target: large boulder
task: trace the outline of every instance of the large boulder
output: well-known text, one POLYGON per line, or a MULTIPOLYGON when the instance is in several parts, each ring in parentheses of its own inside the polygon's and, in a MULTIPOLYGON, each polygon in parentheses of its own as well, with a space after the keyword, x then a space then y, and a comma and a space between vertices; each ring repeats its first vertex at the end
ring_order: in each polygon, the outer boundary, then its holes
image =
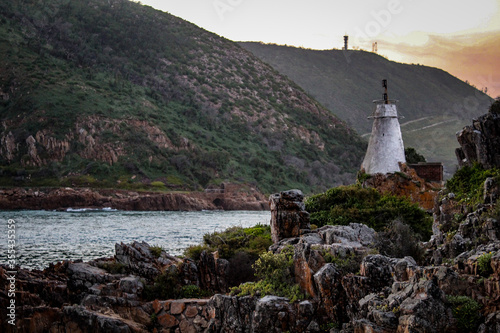
POLYGON ((346 322, 347 316, 345 309, 346 294, 342 286, 342 274, 333 263, 328 263, 322 267, 319 271, 314 274, 314 281, 316 285, 318 297, 321 302, 321 308, 325 315, 333 322, 346 322))
POLYGON ((227 292, 229 289, 228 279, 229 267, 229 262, 225 259, 218 258, 217 253, 208 253, 207 251, 203 251, 200 256, 200 259, 198 264, 198 268, 200 275, 200 282, 201 288, 215 292, 227 292))
POLYGON ((309 214, 305 209, 305 204, 303 203, 304 195, 300 190, 288 190, 270 196, 269 201, 271 212, 271 227, 272 239, 274 243, 278 243, 281 239, 296 237, 300 236, 303 231, 310 230, 309 214))
POLYGON ((165 251, 161 251, 160 255, 156 258, 150 250, 150 245, 145 242, 134 242, 130 244, 119 243, 115 244, 115 255, 116 261, 124 265, 132 272, 139 276, 145 277, 152 280, 166 270, 166 268, 175 264, 181 264, 182 260, 178 258, 168 255, 165 251))
POLYGON ((315 302, 306 300, 301 302, 292 303, 286 298, 274 296, 266 296, 262 298, 216 295, 210 299, 208 306, 208 311, 210 315, 210 320, 207 332, 240 332, 257 333, 280 332, 320 332, 320 328, 315 316, 317 305, 315 302))

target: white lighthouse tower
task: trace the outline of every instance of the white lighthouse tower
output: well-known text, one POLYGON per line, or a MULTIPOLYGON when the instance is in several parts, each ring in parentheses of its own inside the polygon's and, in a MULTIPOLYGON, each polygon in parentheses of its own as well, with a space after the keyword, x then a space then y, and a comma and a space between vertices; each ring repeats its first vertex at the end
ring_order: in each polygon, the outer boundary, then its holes
POLYGON ((373 101, 376 103, 376 110, 370 118, 374 119, 372 130, 366 154, 361 166, 361 170, 368 174, 373 174, 380 173, 385 174, 400 171, 399 163, 406 163, 405 157, 404 146, 396 106, 393 101, 388 99, 387 88, 387 80, 382 81, 385 92, 382 100, 373 101))

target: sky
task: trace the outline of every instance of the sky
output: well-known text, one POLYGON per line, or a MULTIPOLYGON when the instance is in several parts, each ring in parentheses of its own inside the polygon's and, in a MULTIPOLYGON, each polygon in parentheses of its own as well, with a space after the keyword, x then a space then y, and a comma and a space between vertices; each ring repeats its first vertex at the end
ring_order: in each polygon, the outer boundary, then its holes
POLYGON ((399 62, 420 64, 440 68, 482 90, 487 89, 487 93, 492 97, 500 96, 500 0, 316 0, 140 0, 145 4, 182 18, 207 30, 234 41, 257 41, 322 50, 343 47, 343 35, 349 35, 349 47, 372 51, 372 43, 377 42, 378 54, 399 62))

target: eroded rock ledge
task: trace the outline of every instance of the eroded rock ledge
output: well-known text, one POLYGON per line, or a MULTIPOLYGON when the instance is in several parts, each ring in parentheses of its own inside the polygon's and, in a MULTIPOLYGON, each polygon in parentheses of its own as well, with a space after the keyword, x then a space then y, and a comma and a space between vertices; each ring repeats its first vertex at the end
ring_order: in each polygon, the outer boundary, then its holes
POLYGON ((82 188, 27 189, 19 188, 0 189, 0 210, 17 210, 21 209, 38 210, 58 210, 70 208, 103 208, 108 207, 120 210, 149 211, 193 211, 222 209, 227 210, 265 210, 269 209, 267 198, 256 190, 213 191, 199 192, 174 192, 170 193, 154 192, 138 192, 122 190, 102 190, 82 188))

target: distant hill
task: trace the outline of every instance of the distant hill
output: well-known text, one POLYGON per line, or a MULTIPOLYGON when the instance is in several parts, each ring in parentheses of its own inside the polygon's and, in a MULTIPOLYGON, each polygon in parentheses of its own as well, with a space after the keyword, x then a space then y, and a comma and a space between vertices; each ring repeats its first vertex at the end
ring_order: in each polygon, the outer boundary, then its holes
POLYGON ((296 187, 310 193, 353 181, 367 145, 357 133, 312 98, 293 82, 238 45, 176 17, 132 1, 120 0, 55 0, 33 1, 10 0, 0 2, 0 181, 2 185, 25 186, 80 186, 196 190, 218 185, 223 182, 248 183, 267 193, 296 187))
POLYGON ((329 50, 321 51, 268 44, 243 42, 242 46, 300 85, 309 94, 367 138, 371 131, 372 121, 367 119, 373 110, 372 100, 382 99, 381 79, 387 79, 389 87, 389 98, 398 100, 398 111, 405 118, 400 120, 405 146, 415 148, 430 161, 444 161, 447 173, 454 173, 457 163, 454 151, 458 144, 454 134, 470 123, 470 119, 485 113, 493 100, 475 88, 440 69, 417 65, 402 64, 388 60, 374 53, 350 50, 329 50))

